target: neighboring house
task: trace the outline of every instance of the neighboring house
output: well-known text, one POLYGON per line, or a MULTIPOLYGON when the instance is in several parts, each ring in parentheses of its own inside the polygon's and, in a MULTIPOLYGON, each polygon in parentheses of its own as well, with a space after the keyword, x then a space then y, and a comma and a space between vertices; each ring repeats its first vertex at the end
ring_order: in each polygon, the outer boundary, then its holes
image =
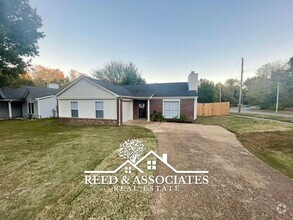
POLYGON ((120 125, 127 121, 140 118, 144 118, 149 121, 152 113, 156 111, 162 113, 166 119, 180 118, 180 115, 184 115, 188 121, 192 122, 196 119, 197 105, 198 74, 191 72, 188 77, 188 82, 166 83, 161 83, 138 85, 116 85, 99 80, 84 76, 81 76, 57 94, 58 106, 59 120, 65 122, 69 122, 91 124, 105 124, 120 125))
POLYGON ((55 87, 53 88, 45 88, 29 86, 22 86, 19 88, 0 88, 0 118, 8 118, 27 117, 30 115, 34 118, 48 118, 57 116, 57 101, 55 96, 60 90, 55 87))

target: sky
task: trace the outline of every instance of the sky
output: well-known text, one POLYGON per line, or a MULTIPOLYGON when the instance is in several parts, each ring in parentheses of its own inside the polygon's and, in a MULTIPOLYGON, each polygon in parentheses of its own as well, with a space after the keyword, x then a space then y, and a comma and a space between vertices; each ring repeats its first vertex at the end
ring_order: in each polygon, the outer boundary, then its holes
POLYGON ((184 0, 173 1, 155 0, 125 0, 121 1, 105 0, 31 0, 31 5, 36 8, 43 21, 42 29, 46 36, 39 41, 40 52, 38 57, 33 58, 33 64, 38 64, 52 68, 59 68, 67 74, 70 68, 90 75, 93 70, 113 60, 134 63, 148 83, 186 81, 189 73, 193 70, 199 74, 199 78, 203 78, 217 82, 223 82, 229 78, 240 78, 241 57, 244 57, 244 79, 253 76, 258 68, 267 63, 280 60, 285 61, 293 55, 293 0, 194 0, 190 1, 184 0))

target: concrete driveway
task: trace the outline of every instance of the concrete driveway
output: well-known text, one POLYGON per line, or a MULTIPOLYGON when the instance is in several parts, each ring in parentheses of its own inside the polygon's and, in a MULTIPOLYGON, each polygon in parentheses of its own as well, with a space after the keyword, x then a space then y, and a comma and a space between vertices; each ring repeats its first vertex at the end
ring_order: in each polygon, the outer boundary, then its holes
MULTIPOLYGON (((168 162, 179 170, 209 170, 209 185, 180 185, 180 192, 156 192, 152 195, 150 219, 259 219, 293 219, 293 181, 265 164, 245 149, 236 138, 234 134, 218 126, 172 123, 147 123, 143 121, 133 121, 127 124, 142 126, 151 129, 158 140, 158 154, 168 153, 168 162)), ((164 171, 164 167, 157 167, 161 175, 164 171)))

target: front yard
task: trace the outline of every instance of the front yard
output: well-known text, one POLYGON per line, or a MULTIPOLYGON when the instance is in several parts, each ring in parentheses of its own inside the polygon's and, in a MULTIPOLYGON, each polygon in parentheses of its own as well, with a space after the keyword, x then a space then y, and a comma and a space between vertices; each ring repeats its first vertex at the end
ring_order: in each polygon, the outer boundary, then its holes
POLYGON ((84 184, 84 171, 104 168, 115 169, 126 159, 119 158, 117 152, 120 143, 128 139, 139 138, 147 147, 146 152, 156 149, 156 140, 151 131, 142 128, 127 126, 118 127, 110 126, 96 126, 74 127, 60 124, 54 119, 22 121, 13 120, 9 121, 0 121, 0 146, 1 150, 0 161, 0 219, 30 219, 34 218, 45 219, 74 219, 101 218, 122 219, 127 217, 135 219, 143 218, 149 214, 149 202, 150 192, 118 193, 109 192, 107 188, 101 188, 84 184))
POLYGON ((198 117, 198 123, 204 124, 215 125, 219 125, 236 134, 237 138, 242 144, 245 147, 256 156, 274 168, 278 170, 284 174, 292 178, 293 176, 293 124, 287 123, 271 122, 273 121, 262 120, 240 117, 231 115, 233 116, 204 117, 198 117))

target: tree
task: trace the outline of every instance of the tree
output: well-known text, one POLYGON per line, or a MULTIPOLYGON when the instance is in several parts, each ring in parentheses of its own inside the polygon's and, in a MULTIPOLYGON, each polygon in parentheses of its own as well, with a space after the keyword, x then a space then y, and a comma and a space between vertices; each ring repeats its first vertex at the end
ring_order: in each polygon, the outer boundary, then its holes
POLYGON ((38 55, 38 40, 44 37, 44 33, 38 30, 42 27, 42 21, 36 10, 32 8, 28 0, 16 0, 12 1, 4 0, 0 0, 0 86, 7 85, 12 78, 18 78, 19 74, 21 74, 25 72, 26 63, 24 59, 26 57, 33 57, 38 55))
POLYGON ((35 85, 30 76, 31 75, 25 74, 18 74, 20 75, 16 78, 9 78, 8 84, 10 87, 17 88, 21 86, 22 85, 35 86, 35 85))
POLYGON ((201 79, 200 82, 200 84, 198 90, 198 102, 201 103, 206 103, 215 102, 217 100, 216 97, 216 88, 213 82, 205 79, 201 79))
POLYGON ((278 82, 280 87, 279 100, 279 109, 281 109, 293 106, 293 79, 292 68, 293 60, 291 57, 287 64, 279 61, 266 64, 257 70, 256 77, 250 78, 245 81, 245 84, 247 88, 247 99, 251 105, 259 105, 263 109, 274 109, 276 104, 276 98, 277 88, 278 82))
POLYGON ((100 80, 112 83, 118 85, 143 84, 147 83, 146 82, 145 79, 142 78, 136 66, 132 63, 125 64, 120 62, 114 61, 111 62, 106 64, 105 65, 105 66, 94 71, 93 76, 100 80))
POLYGON ((277 62, 268 63, 264 65, 257 70, 256 75, 257 76, 265 78, 271 78, 271 76, 272 74, 281 70, 284 70, 286 68, 287 64, 281 61, 275 61, 277 62))
POLYGON ((145 146, 144 145, 140 140, 136 139, 126 140, 123 144, 120 144, 119 153, 118 151, 119 156, 130 160, 133 163, 135 163, 142 155, 145 150, 145 146))
POLYGON ((83 75, 87 75, 82 73, 81 73, 75 70, 71 69, 69 72, 69 80, 72 81, 73 81, 79 77, 83 75))
POLYGON ((45 87, 49 84, 47 83, 56 83, 60 85, 61 86, 65 86, 69 84, 69 78, 64 76, 64 74, 61 70, 57 69, 46 68, 46 67, 40 65, 36 65, 29 68, 28 73, 27 73, 32 80, 36 86, 45 87))
POLYGON ((240 85, 240 81, 237 79, 230 78, 225 81, 224 88, 222 90, 222 101, 229 101, 232 106, 234 106, 238 104, 239 96, 240 85))

